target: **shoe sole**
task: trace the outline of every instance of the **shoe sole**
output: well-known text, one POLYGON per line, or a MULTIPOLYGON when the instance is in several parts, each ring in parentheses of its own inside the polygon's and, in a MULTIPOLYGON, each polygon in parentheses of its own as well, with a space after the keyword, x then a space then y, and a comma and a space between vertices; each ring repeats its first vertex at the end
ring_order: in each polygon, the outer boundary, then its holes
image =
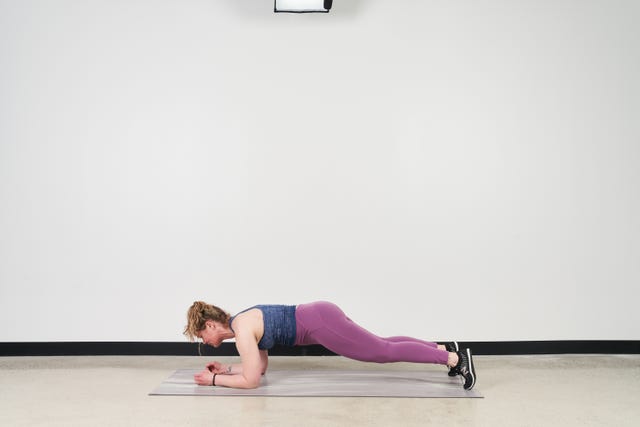
MULTIPOLYGON (((472 379, 471 384, 467 387, 463 387, 467 390, 469 390, 473 388, 475 384, 476 380, 476 375, 472 357, 471 350, 467 347, 466 351, 469 364, 469 373, 472 379)), ((466 378, 465 381, 466 383, 466 378)))

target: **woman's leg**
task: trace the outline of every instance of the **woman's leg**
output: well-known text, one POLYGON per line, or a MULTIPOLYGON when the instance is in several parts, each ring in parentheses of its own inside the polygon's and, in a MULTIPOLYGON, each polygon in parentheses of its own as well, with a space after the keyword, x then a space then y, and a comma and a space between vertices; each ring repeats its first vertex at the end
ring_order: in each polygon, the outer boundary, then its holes
POLYGON ((417 339, 412 337, 400 336, 393 336, 395 337, 390 337, 384 338, 385 340, 397 342, 410 341, 417 341, 429 346, 436 348, 441 350, 448 351, 446 346, 445 345, 441 345, 434 342, 431 342, 417 339))
POLYGON ((438 347, 438 344, 433 342, 425 341, 417 339, 412 337, 402 336, 395 336, 391 337, 387 337, 382 339, 393 342, 418 342, 431 347, 436 348, 438 347))
POLYGON ((400 337, 382 338, 375 335, 351 321, 336 305, 326 302, 318 302, 303 306, 305 310, 301 310, 301 323, 304 323, 306 330, 306 344, 313 343, 321 344, 330 350, 343 356, 362 361, 382 363, 395 362, 409 362, 447 364, 449 360, 449 352, 437 348, 437 344, 419 340, 409 337, 400 337))

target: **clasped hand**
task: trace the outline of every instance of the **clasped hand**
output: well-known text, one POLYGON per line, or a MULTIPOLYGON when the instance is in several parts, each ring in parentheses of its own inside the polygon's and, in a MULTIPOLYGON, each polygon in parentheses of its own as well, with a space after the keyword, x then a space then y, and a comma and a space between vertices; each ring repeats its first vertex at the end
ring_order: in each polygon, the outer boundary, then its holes
POLYGON ((212 385, 213 378, 214 374, 224 374, 228 373, 228 368, 216 361, 206 364, 206 369, 193 376, 195 381, 199 385, 205 385, 209 386, 212 385))
POLYGON ((216 374, 227 374, 231 371, 229 371, 229 366, 226 366, 216 361, 215 361, 206 365, 206 369, 210 371, 211 373, 216 374))

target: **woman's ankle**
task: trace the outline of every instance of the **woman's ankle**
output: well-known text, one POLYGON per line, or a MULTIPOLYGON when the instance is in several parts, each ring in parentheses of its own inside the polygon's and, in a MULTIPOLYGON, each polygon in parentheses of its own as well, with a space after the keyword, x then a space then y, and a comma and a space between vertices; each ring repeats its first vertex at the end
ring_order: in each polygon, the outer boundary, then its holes
POLYGON ((459 357, 457 353, 453 352, 449 352, 447 366, 452 367, 458 366, 457 365, 459 361, 459 357))

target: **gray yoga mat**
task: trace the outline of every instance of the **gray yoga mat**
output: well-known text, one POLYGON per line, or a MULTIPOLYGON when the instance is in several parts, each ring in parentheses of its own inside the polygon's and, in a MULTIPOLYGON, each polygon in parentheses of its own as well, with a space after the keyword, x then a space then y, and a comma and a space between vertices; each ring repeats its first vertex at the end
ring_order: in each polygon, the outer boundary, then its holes
POLYGON ((297 370, 269 371, 262 379, 261 384, 258 388, 249 390, 207 386, 200 386, 194 383, 193 376, 200 371, 191 369, 181 369, 176 371, 156 388, 149 395, 188 395, 211 396, 281 396, 288 397, 299 396, 308 397, 323 396, 382 397, 460 398, 479 398, 483 397, 475 388, 468 391, 463 389, 461 377, 450 377, 444 372, 418 371, 352 370, 297 370))

